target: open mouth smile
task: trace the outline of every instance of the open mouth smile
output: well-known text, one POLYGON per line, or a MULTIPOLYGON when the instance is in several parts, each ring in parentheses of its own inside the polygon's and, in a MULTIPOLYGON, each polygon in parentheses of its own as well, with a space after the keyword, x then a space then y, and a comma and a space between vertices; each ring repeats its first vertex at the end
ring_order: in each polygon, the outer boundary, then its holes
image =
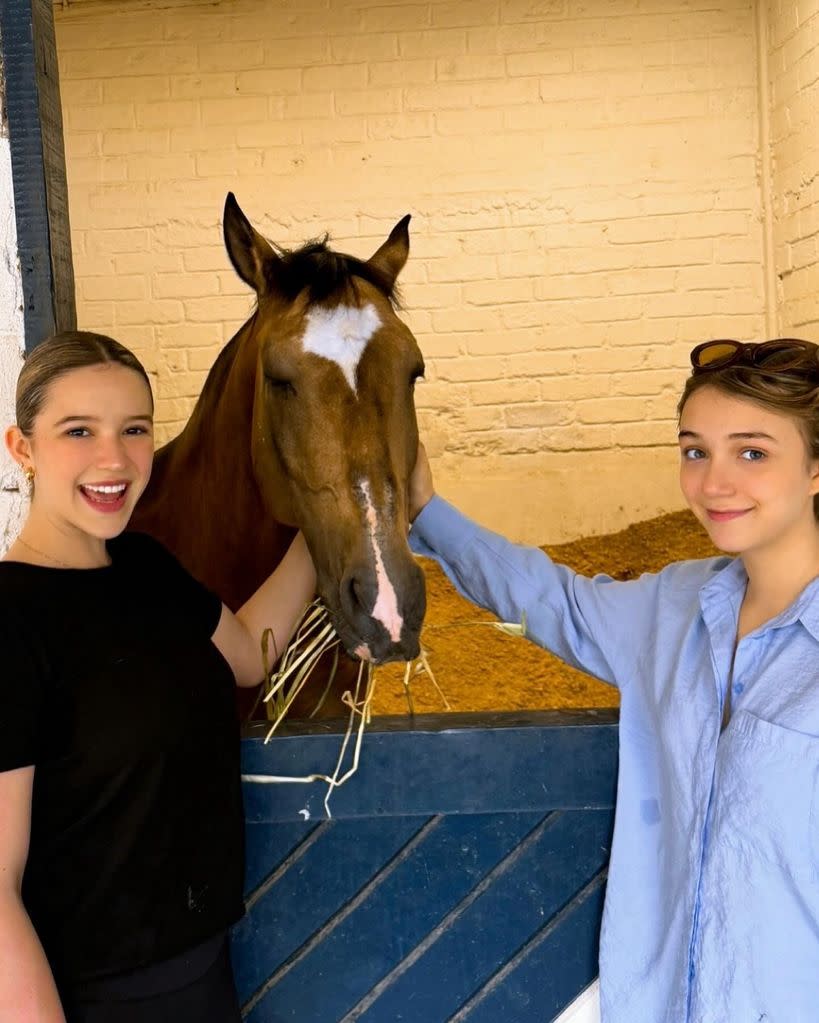
POLYGON ((88 505, 96 511, 106 514, 111 514, 120 511, 124 506, 129 483, 125 482, 117 483, 91 484, 80 485, 79 490, 88 505))

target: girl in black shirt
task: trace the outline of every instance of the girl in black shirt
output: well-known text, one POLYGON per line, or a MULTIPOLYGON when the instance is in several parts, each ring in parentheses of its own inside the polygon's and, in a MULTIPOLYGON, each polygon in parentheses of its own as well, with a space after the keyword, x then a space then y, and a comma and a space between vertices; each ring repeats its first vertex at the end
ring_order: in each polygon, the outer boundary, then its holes
POLYGON ((261 636, 270 627, 281 650, 316 585, 313 564, 300 534, 273 575, 235 615, 187 573, 159 543, 141 534, 122 534, 148 480, 153 454, 151 388, 145 371, 133 354, 112 339, 83 332, 65 332, 45 341, 28 357, 17 384, 16 423, 6 433, 7 447, 32 485, 30 514, 0 567, 0 641, 5 667, 0 684, 0 1020, 46 1023, 136 1023, 178 1020, 188 1023, 226 1023, 240 1018, 227 955, 226 931, 242 914, 243 826, 234 685, 256 685, 262 677, 261 636))

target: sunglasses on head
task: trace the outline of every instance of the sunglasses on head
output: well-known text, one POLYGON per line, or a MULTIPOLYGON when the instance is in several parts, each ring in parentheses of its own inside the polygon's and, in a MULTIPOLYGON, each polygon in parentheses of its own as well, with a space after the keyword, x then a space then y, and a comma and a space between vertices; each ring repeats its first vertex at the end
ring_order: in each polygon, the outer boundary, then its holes
POLYGON ((777 371, 792 369, 804 364, 807 356, 817 357, 817 346, 801 339, 781 338, 769 341, 745 343, 730 339, 711 340, 698 345, 692 350, 690 358, 694 374, 721 369, 734 365, 777 371))

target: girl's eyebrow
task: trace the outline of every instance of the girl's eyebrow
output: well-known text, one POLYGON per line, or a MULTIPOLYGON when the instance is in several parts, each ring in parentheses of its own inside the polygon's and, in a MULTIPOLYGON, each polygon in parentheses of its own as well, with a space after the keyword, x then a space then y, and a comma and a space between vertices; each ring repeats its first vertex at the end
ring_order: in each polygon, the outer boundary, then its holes
POLYGON ((777 438, 762 431, 750 431, 748 432, 743 432, 733 433, 729 435, 729 439, 761 439, 770 441, 774 443, 778 443, 777 438))
MULTIPOLYGON (((743 440, 762 439, 770 441, 774 443, 779 443, 776 438, 762 431, 748 431, 746 432, 737 432, 729 434, 727 438, 733 440, 738 439, 743 440)), ((681 430, 678 434, 678 439, 688 438, 699 439, 700 435, 693 431, 689 430, 681 430)))
MULTIPOLYGON (((100 417, 92 415, 73 414, 63 417, 54 424, 57 428, 69 422, 77 421, 90 422, 100 422, 100 417)), ((153 423, 153 416, 149 413, 141 413, 124 417, 128 421, 141 421, 153 423)))

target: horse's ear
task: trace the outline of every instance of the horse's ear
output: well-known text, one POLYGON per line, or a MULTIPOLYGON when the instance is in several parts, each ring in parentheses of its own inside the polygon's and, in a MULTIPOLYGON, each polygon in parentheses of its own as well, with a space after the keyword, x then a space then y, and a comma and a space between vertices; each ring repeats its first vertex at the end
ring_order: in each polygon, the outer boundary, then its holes
POLYGON ((225 203, 223 222, 224 240, 228 255, 237 273, 243 281, 260 293, 267 289, 267 268, 272 263, 278 261, 278 257, 270 245, 252 226, 240 208, 233 193, 228 192, 225 203))
POLYGON ((408 227, 411 217, 409 213, 395 225, 388 238, 368 261, 370 265, 374 266, 387 278, 391 289, 408 258, 409 250, 409 232, 408 227))

